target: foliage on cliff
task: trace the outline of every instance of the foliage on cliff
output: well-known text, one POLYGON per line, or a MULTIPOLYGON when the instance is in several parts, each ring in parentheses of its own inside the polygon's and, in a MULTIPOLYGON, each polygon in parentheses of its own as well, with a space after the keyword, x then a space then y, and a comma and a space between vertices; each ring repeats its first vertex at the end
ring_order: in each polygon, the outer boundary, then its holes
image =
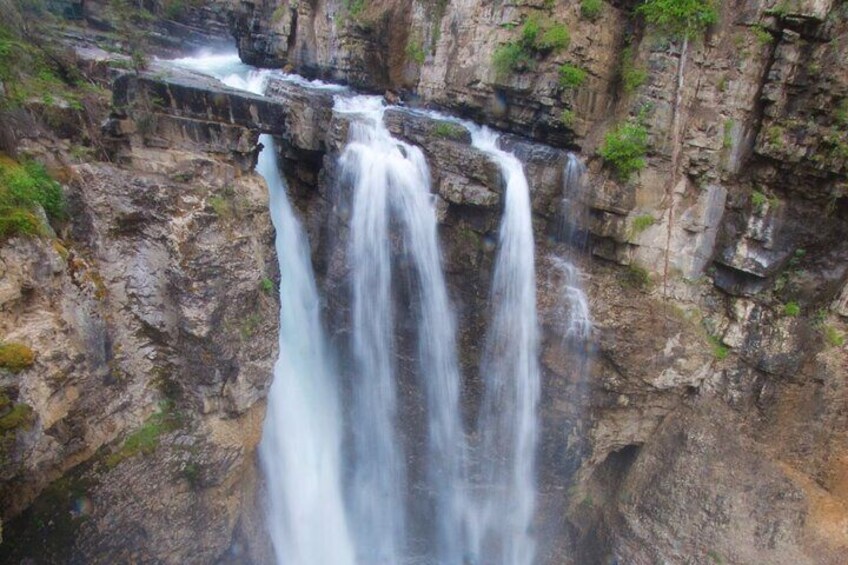
POLYGON ((7 157, 0 155, 0 239, 20 234, 36 235, 42 232, 42 223, 38 217, 38 209, 42 208, 50 220, 60 220, 64 215, 64 198, 61 186, 51 178, 43 166, 35 161, 25 161, 20 164, 7 157))
POLYGON ((646 0, 637 10, 649 24, 656 28, 661 34, 676 38, 693 38, 702 33, 710 26, 717 22, 718 16, 713 0, 646 0))

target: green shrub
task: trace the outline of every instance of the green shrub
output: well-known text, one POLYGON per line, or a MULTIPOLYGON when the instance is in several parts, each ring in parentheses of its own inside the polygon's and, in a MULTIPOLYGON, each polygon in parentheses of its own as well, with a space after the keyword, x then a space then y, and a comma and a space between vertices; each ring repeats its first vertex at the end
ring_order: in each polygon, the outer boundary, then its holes
POLYGON ((626 182, 635 173, 642 170, 646 165, 646 156, 648 145, 648 133, 645 127, 638 123, 630 121, 615 128, 606 134, 604 141, 599 149, 599 153, 606 163, 612 167, 620 180, 626 182))
POLYGON ((650 227, 654 225, 656 221, 652 215, 646 214, 637 216, 632 223, 632 234, 637 235, 643 232, 650 227))
POLYGON ((845 343, 845 335, 833 326, 829 325, 823 325, 823 331, 826 342, 830 345, 834 347, 842 347, 845 343))
POLYGON ((756 24, 751 27, 751 31, 753 32, 756 39, 762 45, 767 45, 771 43, 774 39, 772 35, 762 24, 756 24))
POLYGON ((751 200, 753 208, 756 213, 762 213, 766 206, 769 201, 765 194, 757 190, 754 190, 751 196, 751 200))
POLYGON ((65 203, 61 186, 49 176, 43 166, 34 161, 26 161, 20 164, 0 155, 0 239, 17 235, 38 235, 41 231, 41 224, 35 213, 39 207, 43 208, 49 218, 55 220, 63 218, 65 213, 65 203))
POLYGON ((581 0, 580 8, 582 17, 591 21, 595 21, 601 13, 603 6, 603 0, 581 0))
POLYGON ((554 23, 545 29, 536 42, 536 49, 543 51, 558 51, 567 48, 570 42, 570 35, 567 29, 563 24, 558 23, 554 23))
POLYGON ((717 22, 718 14, 712 0, 646 0, 643 4, 637 8, 637 12, 641 14, 649 24, 665 37, 680 38, 687 37, 691 39, 704 32, 710 26, 717 22))
POLYGON ((784 305, 783 310, 784 315, 792 317, 798 316, 801 310, 799 304, 794 301, 790 301, 784 305))
POLYGON ((566 127, 572 127, 576 118, 574 111, 570 109, 564 109, 560 115, 560 122, 566 127))
POLYGON ((0 368, 6 369, 15 373, 19 372, 31 366, 34 362, 35 356, 31 348, 21 343, 12 342, 10 343, 0 343, 0 368))
POLYGON ((409 60, 413 61, 419 66, 423 64, 426 58, 426 54, 421 44, 415 41, 410 40, 406 48, 406 54, 409 60))
POLYGON ((274 284, 272 280, 268 277, 264 277, 260 282, 260 290, 266 294, 271 295, 274 289, 274 284))
POLYGON ((585 81, 587 77, 586 71, 576 66, 569 64, 565 64, 559 67, 559 83, 561 87, 570 89, 580 87, 585 81))
POLYGON ((448 121, 440 121, 433 127, 433 134, 439 137, 456 140, 462 139, 467 132, 466 128, 459 124, 448 121))
POLYGON ((503 78, 515 71, 529 68, 532 63, 534 54, 560 50, 566 48, 570 41, 570 36, 566 27, 562 24, 546 20, 542 20, 537 16, 531 16, 523 24, 518 38, 498 47, 493 54, 493 66, 498 78, 503 78))
POLYGON ((712 352, 714 357, 718 360, 723 360, 727 358, 729 354, 730 350, 728 346, 723 343, 719 337, 713 335, 709 335, 708 339, 712 348, 712 352))
POLYGON ((501 78, 505 77, 517 70, 527 68, 531 61, 530 56, 520 44, 516 43, 508 43, 498 47, 493 54, 493 66, 498 77, 501 78))

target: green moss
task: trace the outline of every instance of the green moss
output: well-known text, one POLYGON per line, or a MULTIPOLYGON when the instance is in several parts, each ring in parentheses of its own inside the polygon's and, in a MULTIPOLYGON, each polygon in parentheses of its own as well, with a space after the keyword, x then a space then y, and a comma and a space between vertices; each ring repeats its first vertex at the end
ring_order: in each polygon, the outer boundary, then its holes
POLYGON ((150 416, 141 427, 127 436, 119 450, 105 457, 104 464, 110 469, 115 467, 123 461, 140 454, 152 454, 158 446, 162 435, 178 428, 180 422, 178 417, 173 411, 172 405, 168 403, 163 403, 158 412, 150 416))
POLYGON ((580 6, 581 16, 586 19, 594 22, 599 16, 603 8, 603 0, 581 0, 580 6))
POLYGON ((631 229, 634 236, 638 235, 656 223, 654 217, 648 214, 644 214, 638 216, 633 220, 631 229))
POLYGON ((561 87, 569 89, 577 88, 584 84, 587 77, 586 71, 576 66, 569 64, 565 64, 559 67, 559 83, 561 87))
POLYGON ((845 343, 845 335, 835 327, 830 325, 823 325, 822 329, 825 340, 830 346, 837 347, 842 347, 845 343))
POLYGON ((434 135, 443 138, 455 140, 459 140, 463 138, 467 132, 466 128, 459 124, 448 121, 439 121, 432 130, 434 135))
POLYGON ((262 321, 261 316, 257 313, 249 315, 243 319, 239 327, 239 331, 243 339, 247 339, 255 335, 262 321))
POLYGON ((707 28, 718 21, 718 13, 712 0, 646 0, 643 4, 637 8, 637 12, 643 16, 656 32, 663 36, 676 39, 687 37, 691 39, 705 32, 707 28))
POLYGON ((32 414, 32 408, 24 403, 19 403, 13 405, 11 409, 5 414, 0 417, 0 432, 6 432, 26 426, 31 422, 32 414))
POLYGON ((615 128, 607 133, 601 146, 598 151, 605 163, 611 166, 620 180, 626 182, 635 173, 642 170, 646 165, 646 156, 648 145, 648 134, 646 128, 639 123, 630 121, 615 128))
POLYGON ((0 343, 0 368, 6 369, 15 373, 19 372, 31 366, 34 362, 35 355, 31 348, 23 344, 12 342, 10 343, 0 343))
POLYGON ((260 282, 260 289, 264 294, 270 295, 273 293, 275 286, 272 280, 268 277, 264 277, 260 282))
POLYGON ((723 360, 727 358, 730 352, 730 348, 722 342, 720 337, 713 335, 709 335, 708 339, 712 348, 712 352, 715 359, 719 360, 723 360))
POLYGON ((761 214, 764 210, 769 201, 768 197, 764 194, 757 190, 753 190, 751 197, 751 201, 753 208, 756 213, 761 214))
POLYGON ((734 119, 729 119, 724 122, 723 143, 723 149, 731 149, 733 142, 733 137, 734 119))
POLYGON ((785 316, 795 317, 799 315, 801 310, 800 306, 796 301, 791 301, 783 305, 783 312, 785 316))

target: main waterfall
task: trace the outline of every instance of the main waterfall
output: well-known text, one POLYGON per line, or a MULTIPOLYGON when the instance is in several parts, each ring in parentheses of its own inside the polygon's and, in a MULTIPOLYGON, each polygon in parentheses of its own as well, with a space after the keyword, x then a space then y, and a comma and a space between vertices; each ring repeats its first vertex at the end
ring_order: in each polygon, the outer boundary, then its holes
MULTIPOLYGON (((429 169, 421 149, 392 137, 383 123, 384 103, 380 97, 337 95, 333 115, 349 123, 348 140, 339 159, 340 187, 352 201, 346 250, 351 312, 347 369, 339 372, 321 324, 320 301, 311 265, 310 246, 286 196, 285 183, 277 168, 273 139, 264 135, 257 169, 268 184, 281 275, 279 357, 276 363, 260 451, 268 492, 268 527, 278 563, 313 565, 433 563, 443 565, 531 565, 537 552, 532 527, 536 504, 535 462, 538 437, 539 374, 534 249, 529 186, 520 160, 498 147, 498 136, 486 128, 462 122, 472 133, 473 145, 497 162, 506 185, 490 301, 490 323, 481 364, 484 393, 469 445, 460 407, 461 378, 456 351, 456 326, 443 271, 429 169), (400 411, 398 322, 401 311, 412 313, 414 346, 415 386, 423 392, 425 430, 414 430, 427 439, 422 449, 408 437, 414 421, 400 411), (425 472, 409 468, 409 461, 421 461, 425 472), (350 396, 342 397, 344 373, 350 396), (405 295, 403 309, 396 301, 405 295)), ((181 60, 177 63, 216 76, 229 85, 261 93, 270 71, 254 72, 231 56, 181 60)))
POLYGON ((342 178, 353 186, 353 211, 351 221, 351 259, 353 296, 353 349, 356 364, 352 429, 354 437, 353 483, 351 495, 362 563, 402 563, 407 549, 409 529, 418 532, 430 530, 430 558, 444 564, 463 562, 462 524, 465 492, 464 469, 464 442, 459 404, 459 373, 455 349, 455 325, 447 294, 436 231, 436 215, 430 191, 430 174, 421 149, 392 138, 383 124, 383 101, 378 97, 338 98, 334 111, 351 115, 349 141, 340 159, 342 178), (427 401, 427 468, 424 492, 435 500, 434 514, 427 523, 406 525, 406 456, 399 430, 400 418, 397 414, 394 315, 392 292, 392 258, 390 223, 393 219, 399 225, 404 251, 410 259, 416 291, 418 373, 427 401))

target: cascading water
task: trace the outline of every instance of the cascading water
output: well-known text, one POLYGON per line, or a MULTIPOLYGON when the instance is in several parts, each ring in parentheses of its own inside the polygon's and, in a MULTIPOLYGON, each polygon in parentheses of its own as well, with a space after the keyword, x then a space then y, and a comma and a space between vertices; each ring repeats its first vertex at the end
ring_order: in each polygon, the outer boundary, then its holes
MULTIPOLYGON (((354 548, 348 528, 341 481, 341 424, 337 382, 320 319, 320 302, 312 270, 310 248, 304 232, 287 199, 285 183, 278 170, 273 138, 264 134, 260 139, 265 148, 259 155, 257 170, 265 179, 269 189, 271 217, 276 231, 276 248, 281 276, 279 293, 280 307, 279 355, 275 365, 260 448, 260 457, 267 481, 268 497, 268 527, 277 562, 290 564, 343 565, 356 563, 354 548)), ((229 56, 180 60, 176 63, 219 77, 227 85, 257 93, 263 93, 268 72, 256 72, 229 56)))
POLYGON ((585 252, 587 240, 587 223, 585 199, 587 169, 576 155, 569 153, 564 171, 563 192, 559 214, 559 239, 570 247, 569 251, 551 257, 551 263, 560 271, 561 277, 562 299, 560 303, 564 310, 561 317, 563 324, 561 335, 571 350, 582 354, 575 367, 583 375, 587 358, 585 350, 593 328, 587 297, 582 285, 582 273, 576 265, 575 257, 585 252))
POLYGON ((431 535, 432 556, 440 564, 462 563, 462 528, 464 485, 464 444, 459 407, 459 371, 456 357, 454 321, 448 300, 437 239, 435 210, 430 194, 429 171, 421 149, 393 139, 383 124, 383 107, 381 98, 363 96, 337 99, 334 111, 351 115, 350 139, 340 159, 343 177, 354 187, 351 226, 351 257, 353 297, 353 348, 356 365, 355 404, 353 411, 354 455, 351 494, 361 563, 402 563, 407 549, 408 530, 436 529, 431 535), (400 224, 406 252, 412 259, 418 290, 418 342, 419 372, 427 400, 428 437, 426 490, 434 500, 436 516, 432 523, 406 528, 406 460, 398 431, 391 275, 390 218, 400 224))
MULTIPOLYGON (((526 565, 534 562, 535 460, 538 431, 536 408, 539 399, 538 334, 536 313, 534 249, 529 189, 522 165, 515 156, 498 148, 496 134, 467 122, 475 146, 495 158, 507 183, 491 297, 491 324, 481 365, 485 391, 476 426, 479 438, 473 463, 468 463, 459 402, 460 377, 455 348, 455 325, 443 274, 427 165, 420 149, 392 138, 383 124, 383 103, 378 97, 338 97, 333 111, 350 119, 349 141, 339 161, 342 181, 353 187, 350 243, 353 375, 349 428, 354 440, 348 459, 342 458, 340 388, 320 322, 319 300, 311 266, 308 242, 286 197, 284 182, 278 171, 271 137, 263 136, 258 169, 269 185, 281 275, 280 355, 275 368, 260 452, 269 490, 268 524, 278 564, 398 564, 421 560, 445 565, 482 564, 526 565), (426 399, 427 440, 424 482, 412 496, 408 483, 407 453, 398 412, 395 319, 392 273, 398 266, 390 243, 399 236, 414 279, 418 371, 426 399), (411 524, 408 500, 424 491, 433 504, 428 516, 411 524), (410 531, 426 538, 426 555, 410 555, 410 531), (473 486, 467 475, 470 467, 476 472, 473 486)), ((230 86, 262 93, 267 72, 257 73, 229 56, 179 61, 182 65, 219 77, 230 86)))
POLYGON ((535 541, 531 533, 536 494, 535 463, 538 429, 536 410, 539 397, 540 377, 537 357, 538 339, 533 232, 529 188, 522 165, 515 156, 498 148, 496 135, 486 128, 471 128, 473 144, 493 157, 500 166, 506 185, 504 213, 500 226, 498 251, 490 299, 491 321, 481 366, 485 390, 477 424, 480 442, 476 459, 478 476, 482 479, 479 505, 470 520, 471 550, 477 562, 522 565, 533 563, 535 554, 535 541))

